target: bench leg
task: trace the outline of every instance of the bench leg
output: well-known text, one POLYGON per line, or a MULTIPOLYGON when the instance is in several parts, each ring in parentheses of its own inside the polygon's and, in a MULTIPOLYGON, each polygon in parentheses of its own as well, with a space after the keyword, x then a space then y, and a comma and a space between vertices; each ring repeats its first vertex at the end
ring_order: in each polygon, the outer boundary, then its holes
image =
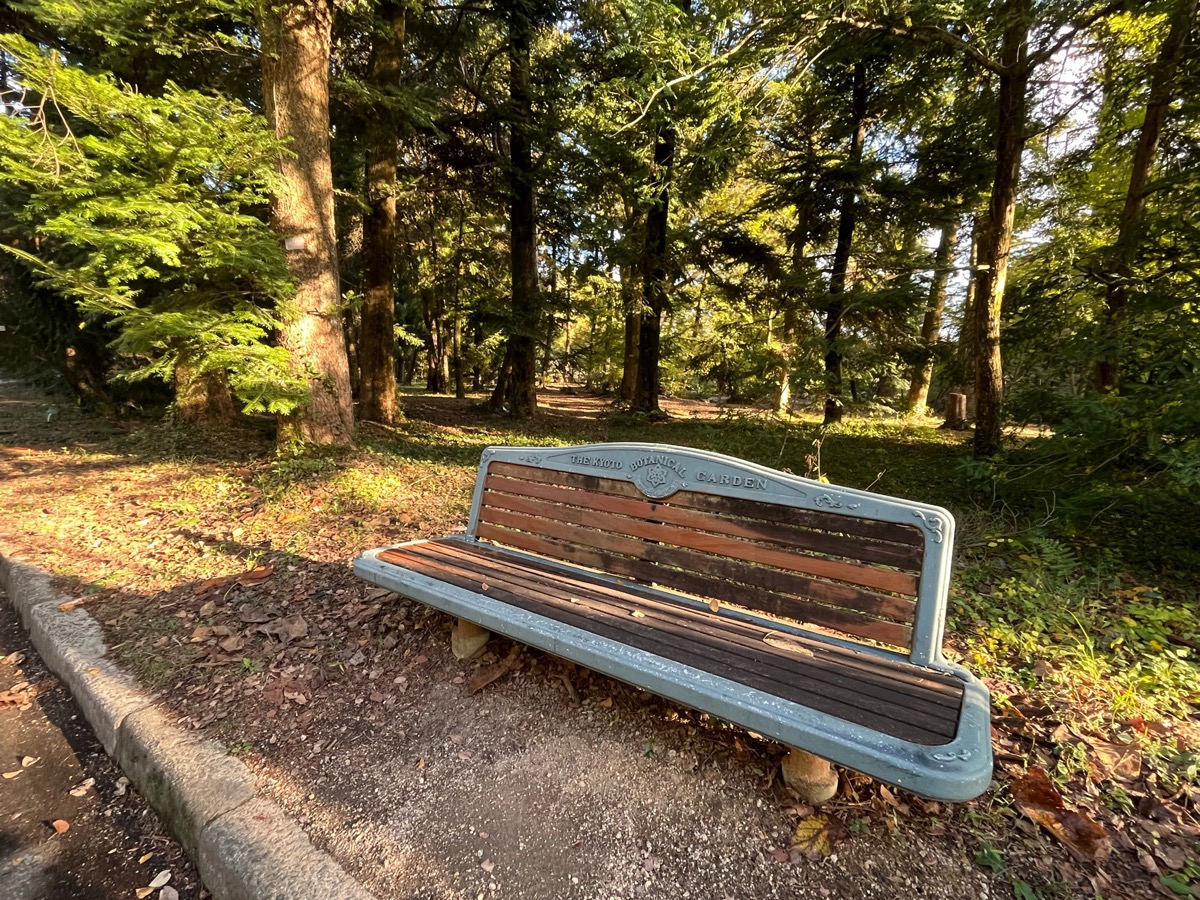
POLYGON ((782 764, 783 781, 807 803, 814 806, 822 804, 832 798, 837 792, 839 781, 837 773, 828 761, 811 753, 795 748, 789 748, 789 752, 784 758, 782 764))
POLYGON ((455 657, 461 660, 467 659, 478 653, 487 642, 490 637, 490 632, 474 623, 458 618, 452 628, 451 635, 451 648, 455 657))

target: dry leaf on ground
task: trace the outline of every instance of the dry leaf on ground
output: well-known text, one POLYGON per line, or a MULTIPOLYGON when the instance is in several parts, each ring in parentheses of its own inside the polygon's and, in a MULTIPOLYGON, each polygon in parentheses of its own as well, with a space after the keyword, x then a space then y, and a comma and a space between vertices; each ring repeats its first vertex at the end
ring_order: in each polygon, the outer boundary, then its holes
POLYGON ((262 565, 254 568, 235 577, 234 580, 239 585, 248 587, 260 584, 266 581, 274 574, 275 570, 274 565, 262 565))
POLYGON ((810 859, 820 859, 831 855, 837 843, 845 837, 846 831, 842 823, 832 816, 825 814, 817 814, 804 819, 798 824, 792 838, 792 846, 810 859))
POLYGON ((1033 766, 1026 774, 1015 779, 1010 790, 1019 810, 1031 820, 1044 828, 1061 841, 1076 858, 1082 861, 1097 861, 1105 859, 1111 854, 1111 842, 1103 826, 1081 813, 1067 808, 1060 793, 1042 769, 1033 766))
POLYGON ((519 657, 521 649, 519 645, 514 645, 510 650, 504 660, 477 675, 470 680, 467 687, 470 694, 474 694, 503 676, 515 666, 519 657))
POLYGON ((71 824, 67 821, 62 819, 57 819, 52 822, 51 825, 58 834, 65 834, 69 829, 71 824))

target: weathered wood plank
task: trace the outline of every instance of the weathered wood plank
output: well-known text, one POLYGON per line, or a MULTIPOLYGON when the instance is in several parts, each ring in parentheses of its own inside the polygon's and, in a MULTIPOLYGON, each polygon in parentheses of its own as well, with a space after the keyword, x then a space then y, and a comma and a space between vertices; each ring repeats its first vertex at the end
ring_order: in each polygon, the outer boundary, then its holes
POLYGON ((713 639, 682 624, 661 610, 645 611, 642 618, 633 617, 629 606, 604 609, 594 601, 572 604, 570 590, 532 587, 504 577, 495 567, 473 572, 455 565, 453 559, 393 550, 395 563, 511 605, 537 612, 680 662, 720 675, 906 740, 926 744, 946 743, 954 734, 955 716, 952 710, 927 711, 901 707, 892 696, 879 697, 865 687, 861 679, 839 679, 800 655, 765 645, 759 653, 747 657, 745 648, 732 647, 728 639, 713 639), (790 673, 785 681, 776 677, 781 669, 790 673))
MULTIPOLYGON (((477 531, 480 537, 552 558, 637 580, 646 584, 656 584, 700 597, 713 599, 887 643, 899 647, 909 647, 912 632, 909 626, 877 618, 839 606, 830 606, 802 597, 786 596, 755 586, 758 575, 751 566, 738 574, 749 583, 739 583, 734 579, 727 562, 718 560, 718 566, 724 574, 716 577, 700 573, 709 563, 701 554, 600 533, 600 539, 590 540, 591 535, 582 535, 586 542, 571 543, 555 538, 481 523, 477 531), (689 569, 671 568, 672 564, 688 565, 689 569)), ((559 525, 559 529, 570 530, 577 526, 559 525)), ((766 578, 776 573, 760 570, 766 578)))
POLYGON ((699 510, 644 498, 627 497, 553 484, 490 474, 485 486, 488 491, 526 497, 676 525, 699 532, 704 531, 773 545, 839 556, 870 563, 893 566, 914 571, 919 571, 923 554, 921 547, 804 528, 788 522, 789 508, 774 506, 777 518, 772 521, 699 510))

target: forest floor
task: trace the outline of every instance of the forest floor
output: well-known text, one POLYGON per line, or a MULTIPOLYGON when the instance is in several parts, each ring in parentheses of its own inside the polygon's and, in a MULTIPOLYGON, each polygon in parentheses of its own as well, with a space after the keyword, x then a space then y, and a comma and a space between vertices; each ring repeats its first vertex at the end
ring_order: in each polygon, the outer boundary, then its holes
POLYGON ((968 499, 965 437, 895 418, 857 418, 824 434, 804 416, 782 421, 756 410, 680 400, 666 404, 671 420, 655 424, 615 411, 605 398, 555 389, 540 395, 545 407, 533 424, 515 425, 480 412, 478 401, 406 393, 396 428, 362 427, 356 450, 301 458, 276 455, 266 427, 200 435, 163 421, 104 421, 21 381, 0 378, 0 549, 48 570, 104 624, 112 649, 186 726, 220 740, 254 769, 267 789, 336 859, 382 898, 645 898, 819 897, 1028 898, 1200 896, 1197 622, 1195 586, 1093 562, 1087 542, 1054 535, 968 499), (780 746, 535 650, 494 638, 481 657, 460 663, 449 652, 449 617, 361 582, 348 568, 353 556, 369 547, 452 532, 464 525, 479 454, 488 444, 555 445, 623 438, 711 448, 798 473, 821 471, 834 482, 946 505, 958 516, 960 536, 947 654, 983 675, 993 692, 996 775, 992 788, 975 802, 951 805, 930 802, 845 771, 839 796, 818 812, 802 806, 780 781, 780 746))

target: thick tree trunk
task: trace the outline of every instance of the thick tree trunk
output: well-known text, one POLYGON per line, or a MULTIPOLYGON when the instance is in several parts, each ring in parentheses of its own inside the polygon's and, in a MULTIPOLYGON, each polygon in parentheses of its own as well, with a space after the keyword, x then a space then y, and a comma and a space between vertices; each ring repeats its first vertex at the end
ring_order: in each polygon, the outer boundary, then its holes
POLYGON ((1119 368, 1122 354, 1123 322, 1128 301, 1127 287, 1131 274, 1147 200, 1146 186, 1152 173, 1163 126, 1175 95, 1173 84, 1189 33, 1196 25, 1197 0, 1179 0, 1172 13, 1169 31, 1160 48, 1152 80, 1145 115, 1136 146, 1124 206, 1120 217, 1105 299, 1104 325, 1105 337, 1103 354, 1097 364, 1096 381, 1099 391, 1106 393, 1119 390, 1119 368))
POLYGON ((666 280, 668 238, 669 206, 676 142, 676 132, 672 125, 663 125, 657 131, 651 176, 655 199, 646 217, 645 236, 642 272, 642 305, 637 342, 638 356, 631 407, 642 412, 659 412, 661 332, 662 318, 669 304, 666 280))
MULTIPOLYGON (((367 212, 364 218, 364 249, 363 301, 359 345, 359 370, 361 375, 360 414, 363 419, 389 424, 395 422, 396 406, 395 352, 395 257, 396 235, 396 182, 399 157, 395 118, 384 105, 371 111, 365 126, 367 212)), ((385 29, 373 41, 370 68, 370 83, 376 91, 385 91, 397 85, 401 71, 401 55, 405 33, 405 7, 394 0, 382 0, 379 11, 385 29)))
POLYGON ((510 233, 512 312, 511 328, 506 351, 506 364, 489 404, 494 410, 506 409, 511 417, 521 419, 532 417, 536 410, 536 359, 539 305, 537 278, 535 177, 532 155, 532 97, 530 81, 530 49, 533 25, 523 4, 513 4, 509 11, 509 43, 511 124, 510 133, 510 233))
POLYGON ((1001 311, 1010 252, 1022 154, 1025 141, 1026 97, 1031 70, 1027 49, 1031 0, 1011 0, 1007 7, 1010 22, 1003 35, 1001 54, 1002 73, 999 78, 996 165, 988 213, 979 248, 978 279, 975 302, 973 353, 975 365, 976 422, 974 453, 976 458, 992 457, 1001 449, 1001 412, 1003 385, 1000 339, 1001 311))
POLYGON ((352 444, 354 421, 346 347, 339 313, 340 295, 329 135, 329 68, 333 7, 330 0, 292 1, 264 4, 260 22, 262 74, 265 112, 278 137, 288 140, 290 152, 281 154, 277 163, 280 179, 271 212, 273 225, 284 240, 289 266, 296 283, 296 296, 280 331, 280 343, 291 352, 296 369, 310 372, 311 399, 301 411, 280 420, 279 437, 281 445, 296 441, 340 445, 352 444))
POLYGON ((933 349, 936 344, 941 327, 947 292, 947 286, 957 245, 959 224, 956 219, 942 226, 938 247, 936 252, 928 302, 922 325, 920 338, 925 357, 913 370, 907 398, 907 408, 913 412, 922 413, 927 405, 933 367, 933 349))
POLYGON ((827 396, 824 411, 824 424, 840 421, 843 413, 842 398, 842 371, 841 332, 845 308, 843 295, 846 289, 854 232, 857 220, 859 167, 861 163, 866 134, 866 119, 869 94, 864 63, 858 62, 854 66, 852 94, 851 146, 846 165, 850 181, 840 197, 838 232, 830 278, 829 293, 830 299, 826 308, 825 327, 825 368, 827 396))

